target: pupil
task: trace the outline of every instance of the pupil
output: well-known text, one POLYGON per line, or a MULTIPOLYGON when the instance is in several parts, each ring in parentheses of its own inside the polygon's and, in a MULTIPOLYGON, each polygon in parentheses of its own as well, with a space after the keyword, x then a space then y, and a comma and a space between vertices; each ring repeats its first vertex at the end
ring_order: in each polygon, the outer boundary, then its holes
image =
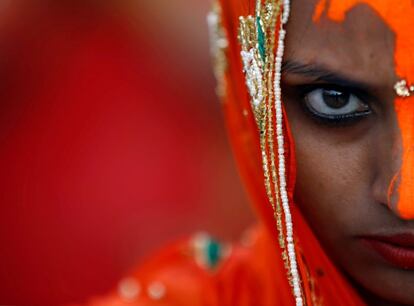
POLYGON ((343 107, 346 106, 349 100, 350 96, 349 94, 333 90, 324 90, 323 93, 323 98, 325 102, 329 107, 338 109, 343 107))

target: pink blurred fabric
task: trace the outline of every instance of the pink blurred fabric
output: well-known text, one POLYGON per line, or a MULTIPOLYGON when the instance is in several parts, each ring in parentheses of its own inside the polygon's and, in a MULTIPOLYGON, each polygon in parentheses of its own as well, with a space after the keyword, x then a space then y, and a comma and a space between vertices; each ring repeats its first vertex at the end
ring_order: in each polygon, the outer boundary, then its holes
POLYGON ((0 251, 0 304, 25 305, 52 305, 85 301, 89 296, 102 294, 113 286, 120 277, 145 254, 169 240, 197 230, 207 230, 224 239, 235 238, 251 219, 229 152, 213 87, 214 83, 209 70, 207 36, 203 17, 207 5, 202 2, 182 5, 180 16, 161 6, 144 4, 129 16, 87 6, 37 5, 27 6, 25 11, 16 10, 17 22, 2 28, 0 65, 2 69, 0 115, 0 251))

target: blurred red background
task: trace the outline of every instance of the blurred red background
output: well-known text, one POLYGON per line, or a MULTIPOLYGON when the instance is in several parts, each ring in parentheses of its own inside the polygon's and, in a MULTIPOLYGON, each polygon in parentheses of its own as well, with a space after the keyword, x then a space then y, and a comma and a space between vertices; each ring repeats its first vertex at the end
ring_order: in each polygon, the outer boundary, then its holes
POLYGON ((252 220, 230 153, 210 70, 208 39, 205 16, 209 6, 208 1, 108 1, 103 4, 99 1, 16 1, 1 9, 0 54, 1 75, 0 90, 0 201, 0 305, 52 305, 86 301, 89 296, 103 294, 114 286, 119 278, 143 257, 166 242, 199 230, 207 230, 222 239, 236 239, 252 220))

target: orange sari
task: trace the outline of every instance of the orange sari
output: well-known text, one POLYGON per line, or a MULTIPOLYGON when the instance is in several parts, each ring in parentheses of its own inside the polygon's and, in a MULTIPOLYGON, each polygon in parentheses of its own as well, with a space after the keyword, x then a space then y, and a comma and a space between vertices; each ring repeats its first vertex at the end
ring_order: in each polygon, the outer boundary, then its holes
MULTIPOLYGON (((225 52, 226 63, 217 63, 216 74, 224 73, 220 91, 223 96, 223 104, 229 135, 241 176, 249 193, 260 222, 241 243, 230 246, 219 246, 207 236, 197 236, 173 245, 149 260, 124 280, 114 292, 107 297, 94 299, 89 305, 98 306, 133 305, 146 306, 155 305, 186 306, 285 306, 296 305, 283 259, 274 214, 263 181, 263 167, 261 157, 259 133, 250 104, 250 98, 246 89, 238 39, 239 16, 248 16, 250 8, 255 6, 253 2, 240 4, 240 0, 222 0, 222 22, 228 41, 225 52)), ((294 149, 289 130, 287 127, 285 134, 286 161, 288 192, 294 227, 294 235, 299 274, 301 278, 302 294, 305 305, 355 306, 365 305, 350 283, 326 255, 319 242, 293 201, 293 193, 295 182, 295 172, 294 149)), ((284 124, 288 127, 286 118, 284 124)))

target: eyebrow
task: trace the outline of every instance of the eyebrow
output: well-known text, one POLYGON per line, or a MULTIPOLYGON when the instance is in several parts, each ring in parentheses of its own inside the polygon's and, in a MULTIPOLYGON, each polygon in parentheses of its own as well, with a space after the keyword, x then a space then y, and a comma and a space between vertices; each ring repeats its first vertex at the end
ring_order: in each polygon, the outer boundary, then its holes
POLYGON ((329 83, 345 87, 353 88, 361 90, 368 92, 373 91, 373 86, 365 82, 361 82, 357 80, 352 79, 339 73, 337 73, 321 65, 315 64, 306 64, 291 60, 285 60, 282 66, 282 73, 288 73, 300 75, 306 77, 311 78, 315 81, 329 83))

